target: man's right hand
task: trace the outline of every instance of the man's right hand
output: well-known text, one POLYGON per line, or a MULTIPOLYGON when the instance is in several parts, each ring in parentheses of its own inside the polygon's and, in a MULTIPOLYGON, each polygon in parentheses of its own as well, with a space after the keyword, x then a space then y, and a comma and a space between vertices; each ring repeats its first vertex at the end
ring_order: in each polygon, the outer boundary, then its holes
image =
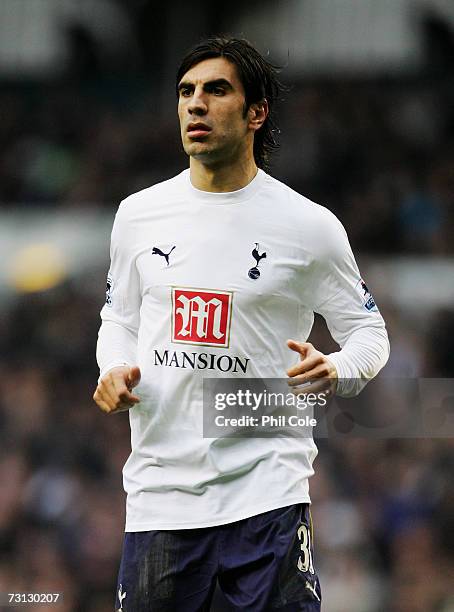
POLYGON ((124 411, 129 409, 141 400, 130 392, 140 381, 141 375, 139 367, 135 366, 119 366, 113 368, 107 372, 99 382, 95 392, 93 398, 96 403, 104 412, 108 413, 124 411))

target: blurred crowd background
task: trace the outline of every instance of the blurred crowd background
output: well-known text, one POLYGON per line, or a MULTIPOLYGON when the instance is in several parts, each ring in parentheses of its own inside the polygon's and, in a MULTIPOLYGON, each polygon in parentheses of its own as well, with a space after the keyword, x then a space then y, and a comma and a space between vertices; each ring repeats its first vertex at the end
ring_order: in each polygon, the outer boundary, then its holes
MULTIPOLYGON (((383 376, 452 378, 454 369, 454 9, 450 0, 312 0, 188 5, 174 1, 170 6, 147 0, 0 0, 0 525, 0 591, 64 592, 64 601, 47 609, 68 612, 111 612, 124 528, 124 497, 120 472, 130 448, 127 414, 104 417, 91 400, 97 378, 95 348, 107 268, 110 225, 122 197, 180 172, 188 164, 180 146, 173 78, 180 55, 203 34, 226 32, 247 38, 282 68, 281 79, 290 87, 280 105, 281 147, 270 172, 308 197, 332 209, 343 221, 362 271, 386 319, 393 351, 383 376)), ((322 582, 325 612, 454 612, 454 443, 452 437, 417 439, 322 439, 311 484, 317 566, 322 582)), ((321 320, 317 319, 311 339, 323 351, 334 347, 321 320)), ((214 612, 229 609, 218 595, 214 612)))

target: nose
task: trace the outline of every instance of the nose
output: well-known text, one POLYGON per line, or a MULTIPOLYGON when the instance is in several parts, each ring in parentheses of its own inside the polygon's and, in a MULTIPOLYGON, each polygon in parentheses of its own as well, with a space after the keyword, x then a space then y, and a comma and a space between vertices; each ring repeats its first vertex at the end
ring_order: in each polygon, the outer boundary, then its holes
POLYGON ((190 114, 198 115, 202 115, 206 114, 208 110, 205 95, 203 88, 196 87, 188 105, 188 110, 190 114))

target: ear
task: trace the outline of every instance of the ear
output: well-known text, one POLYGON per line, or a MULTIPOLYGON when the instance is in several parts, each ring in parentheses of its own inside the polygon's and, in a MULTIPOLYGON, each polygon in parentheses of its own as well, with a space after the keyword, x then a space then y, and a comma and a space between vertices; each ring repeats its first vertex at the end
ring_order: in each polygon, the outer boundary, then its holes
POLYGON ((269 113, 269 109, 267 100, 263 99, 262 101, 255 103, 251 104, 248 110, 248 127, 253 130, 256 131, 261 128, 267 117, 269 113))

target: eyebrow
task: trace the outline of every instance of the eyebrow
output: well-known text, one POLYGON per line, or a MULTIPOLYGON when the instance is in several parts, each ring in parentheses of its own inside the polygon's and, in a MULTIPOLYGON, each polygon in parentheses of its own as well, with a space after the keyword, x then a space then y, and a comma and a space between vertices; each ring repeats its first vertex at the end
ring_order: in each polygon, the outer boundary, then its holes
MULTIPOLYGON (((211 80, 204 83, 204 89, 211 89, 217 87, 223 87, 227 89, 234 90, 232 85, 227 79, 221 78, 211 80)), ((178 86, 178 92, 182 89, 191 87, 194 83, 187 81, 181 81, 178 86)))

